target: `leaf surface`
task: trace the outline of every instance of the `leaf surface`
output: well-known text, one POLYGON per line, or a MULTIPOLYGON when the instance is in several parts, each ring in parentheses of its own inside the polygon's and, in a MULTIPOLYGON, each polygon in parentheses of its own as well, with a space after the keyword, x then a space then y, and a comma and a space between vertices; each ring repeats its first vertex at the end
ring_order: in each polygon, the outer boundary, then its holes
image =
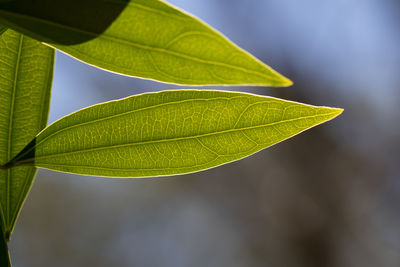
MULTIPOLYGON (((38 132, 46 126, 48 115, 50 92, 52 79, 54 55, 54 50, 30 38, 11 30, 7 30, 0 37, 0 107, 1 111, 0 118, 0 164, 4 164, 12 158, 32 140, 38 132)), ((14 169, 0 170, 0 210, 5 234, 8 239, 11 234, 17 217, 30 188, 36 171, 35 167, 19 167, 14 169)))
POLYGON ((90 175, 120 177, 139 177, 183 174, 202 170, 240 159, 297 134, 309 128, 336 117, 343 110, 326 107, 318 107, 262 96, 240 93, 217 91, 179 90, 144 94, 101 104, 84 109, 60 119, 40 133, 23 151, 4 167, 11 167, 21 165, 31 165, 66 172, 90 175))
POLYGON ((231 42, 219 33, 192 16, 162 1, 156 0, 86 0, 40 0, 36 1, 26 0, 15 0, 10 3, 0 4, 0 22, 23 33, 45 42, 61 51, 87 63, 113 72, 171 83, 189 85, 242 85, 285 86, 292 85, 291 81, 281 75, 231 42))

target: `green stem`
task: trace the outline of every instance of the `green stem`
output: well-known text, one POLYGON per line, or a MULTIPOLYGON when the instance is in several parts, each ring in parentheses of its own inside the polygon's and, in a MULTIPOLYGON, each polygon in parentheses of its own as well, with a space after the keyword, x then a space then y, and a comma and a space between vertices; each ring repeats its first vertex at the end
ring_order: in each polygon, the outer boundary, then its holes
POLYGON ((5 170, 12 168, 14 165, 14 163, 13 162, 9 162, 3 165, 0 165, 0 169, 5 170))
MULTIPOLYGON (((11 262, 7 244, 6 237, 5 238, 4 233, 3 229, 2 229, 1 233, 0 244, 0 266, 9 267, 11 267, 11 262)), ((3 227, 1 224, 1 228, 4 228, 3 227)))

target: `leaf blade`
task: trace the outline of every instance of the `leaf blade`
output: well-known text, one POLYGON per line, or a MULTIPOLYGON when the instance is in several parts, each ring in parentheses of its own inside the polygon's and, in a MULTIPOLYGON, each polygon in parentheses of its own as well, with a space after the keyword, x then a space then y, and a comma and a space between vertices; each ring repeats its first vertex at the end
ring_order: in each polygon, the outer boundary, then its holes
POLYGON ((309 106, 302 104, 273 98, 240 93, 216 91, 178 90, 139 95, 90 107, 67 116, 42 131, 27 148, 8 164, 8 167, 19 165, 31 165, 66 172, 81 174, 102 176, 139 177, 184 174, 214 167, 243 158, 319 124, 338 116, 343 110, 333 108, 309 106))
MULTIPOLYGON (((0 21, 9 26, 43 41, 69 55, 92 65, 114 72, 130 76, 139 77, 171 83, 189 85, 250 85, 273 86, 287 86, 292 84, 290 80, 284 77, 234 44, 221 34, 197 19, 164 2, 156 0, 133 0, 129 1, 109 0, 98 1, 91 8, 97 8, 99 13, 115 9, 122 10, 112 23, 101 32, 96 32, 91 29, 79 28, 74 24, 62 24, 54 20, 54 12, 64 12, 58 6, 42 0, 41 4, 47 6, 34 11, 23 9, 17 5, 11 6, 0 6, 0 21), (67 43, 57 42, 58 31, 72 32, 68 35, 86 41, 67 43), (29 28, 36 24, 36 28, 29 28)), ((82 9, 78 1, 73 1, 77 6, 76 10, 82 9)), ((22 1, 24 5, 29 7, 29 1, 22 1)))
MULTIPOLYGON (((2 100, 0 104, 4 115, 0 117, 0 159, 2 163, 9 161, 14 156, 42 129, 46 126, 49 107, 54 55, 54 50, 45 46, 30 38, 8 29, 0 37, 0 53, 1 57, 0 66, 1 73, 0 80, 0 96, 2 100)), ((32 167, 23 167, 10 170, 0 170, 1 211, 5 236, 9 238, 15 225, 16 220, 35 176, 36 168, 32 167)))

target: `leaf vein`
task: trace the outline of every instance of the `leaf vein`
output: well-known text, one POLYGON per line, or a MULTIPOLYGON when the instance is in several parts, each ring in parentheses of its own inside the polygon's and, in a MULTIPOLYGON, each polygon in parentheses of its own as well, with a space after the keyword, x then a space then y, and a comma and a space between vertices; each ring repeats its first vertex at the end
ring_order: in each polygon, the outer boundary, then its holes
POLYGON ((31 158, 16 162, 16 165, 21 165, 27 163, 32 162, 32 160, 37 160, 55 157, 73 154, 90 152, 103 150, 143 145, 160 143, 171 142, 201 138, 211 136, 223 134, 243 131, 261 128, 264 128, 286 123, 300 120, 313 118, 324 117, 329 116, 337 112, 330 112, 332 113, 327 113, 315 115, 307 116, 275 122, 265 124, 239 128, 225 130, 208 133, 182 137, 153 140, 131 143, 122 144, 82 149, 67 152, 57 153, 35 157, 35 159, 31 158))

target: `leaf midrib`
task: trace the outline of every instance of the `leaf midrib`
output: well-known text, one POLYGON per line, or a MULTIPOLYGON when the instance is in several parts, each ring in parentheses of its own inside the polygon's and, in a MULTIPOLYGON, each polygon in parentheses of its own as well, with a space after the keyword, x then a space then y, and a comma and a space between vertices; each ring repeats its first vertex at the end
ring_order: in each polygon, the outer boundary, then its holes
MULTIPOLYGON (((96 119, 75 124, 62 128, 50 133, 32 147, 23 153, 19 155, 13 160, 14 162, 28 154, 39 145, 58 134, 77 127, 91 124, 120 117, 131 114, 166 106, 179 104, 191 102, 199 102, 203 101, 205 102, 219 100, 231 100, 239 98, 243 98, 243 96, 235 96, 233 97, 217 97, 202 99, 188 99, 168 102, 131 110, 124 112, 111 115, 96 119)), ((274 100, 266 100, 260 101, 254 103, 261 103, 274 102, 274 100)), ((104 102, 81 110, 80 111, 98 106, 104 105, 104 102)), ((118 103, 125 100, 114 100, 107 103, 118 103)), ((73 116, 75 113, 66 116, 73 116)), ((56 121, 53 125, 57 123, 56 121)))
POLYGON ((208 133, 183 137, 162 139, 131 143, 116 145, 112 145, 93 148, 83 149, 68 152, 49 154, 51 155, 36 156, 35 158, 31 158, 17 162, 15 165, 22 165, 26 163, 31 163, 37 160, 66 155, 96 151, 108 149, 112 149, 124 147, 143 145, 161 143, 170 142, 174 142, 184 140, 196 139, 204 137, 223 134, 232 133, 240 131, 244 131, 253 129, 270 127, 276 125, 306 119, 330 116, 331 115, 337 114, 337 112, 331 112, 327 113, 307 116, 303 116, 298 118, 284 120, 276 122, 258 125, 246 127, 225 130, 208 133))
MULTIPOLYGON (((41 94, 41 98, 39 102, 41 103, 40 108, 40 124, 37 129, 37 132, 44 128, 47 124, 47 120, 48 112, 43 112, 46 106, 46 94, 41 94)), ((22 206, 22 203, 24 199, 24 193, 26 192, 27 188, 32 181, 30 179, 26 179, 22 188, 23 188, 20 192, 17 198, 17 202, 16 207, 18 207, 22 206)), ((36 171, 36 167, 31 167, 29 171, 28 173, 27 171, 26 177, 30 177, 33 176, 36 171)), ((49 71, 46 76, 46 80, 45 84, 48 85, 49 83, 48 81, 51 76, 51 72, 53 72, 53 68, 51 67, 47 69, 49 71)), ((11 217, 11 221, 17 218, 19 210, 15 209, 11 217)), ((12 221, 10 225, 14 225, 16 223, 12 221)), ((13 230, 14 229, 10 229, 10 234, 8 235, 11 235, 11 230, 13 230)))
MULTIPOLYGON (((23 39, 23 35, 21 34, 19 39, 19 43, 15 68, 14 75, 13 86, 11 96, 10 106, 9 125, 8 137, 7 148, 7 160, 11 160, 12 141, 12 137, 14 117, 14 110, 16 98, 16 91, 19 72, 20 61, 22 52, 23 39)), ((6 204, 7 208, 6 215, 7 217, 6 222, 7 227, 10 221, 11 197, 11 169, 7 169, 7 178, 6 185, 7 189, 6 204)), ((8 231, 8 229, 4 229, 4 231, 8 231)), ((3 215, 4 215, 3 209, 2 211, 3 215)))
MULTIPOLYGON (((49 133, 49 135, 40 140, 32 147, 23 153, 14 158, 12 162, 15 162, 22 158, 29 153, 38 146, 44 142, 58 134, 66 131, 80 126, 92 124, 102 121, 113 119, 119 117, 144 111, 162 107, 166 106, 179 104, 191 102, 205 102, 219 100, 224 100, 228 101, 241 98, 248 98, 244 96, 233 96, 231 97, 216 97, 200 99, 196 98, 192 98, 183 100, 174 101, 163 103, 153 105, 141 108, 131 110, 124 112, 111 115, 100 118, 87 121, 71 125, 54 131, 49 133)), ((255 104, 268 103, 272 103, 276 102, 272 97, 267 100, 259 101, 249 104, 239 116, 237 120, 238 120, 242 117, 244 111, 255 104)), ((89 107, 76 112, 78 112, 98 106, 104 105, 106 103, 102 103, 89 107)), ((119 103, 125 99, 120 100, 114 100, 107 103, 119 103)), ((67 116, 68 117, 72 116, 77 113, 74 113, 67 116)), ((300 103, 296 103, 300 105, 305 105, 300 103)), ((236 128, 237 122, 236 120, 235 126, 236 128)), ((56 122, 52 125, 54 125, 58 122, 56 122)))
MULTIPOLYGON (((22 158, 38 146, 52 137, 58 134, 77 127, 90 124, 96 123, 102 121, 108 120, 143 111, 161 107, 172 105, 185 103, 195 101, 203 101, 208 102, 206 101, 221 100, 229 100, 237 98, 241 98, 243 96, 236 96, 231 98, 227 97, 217 97, 206 99, 188 99, 168 102, 141 108, 131 110, 124 112, 111 115, 96 119, 75 124, 59 129, 45 137, 37 143, 32 147, 23 153, 17 156, 13 161, 18 161, 18 159, 22 158)), ((101 104, 94 105, 90 107, 80 110, 81 111, 98 106, 104 105, 104 103, 99 103, 101 104)), ((113 100, 107 103, 117 103, 125 100, 113 100)), ((75 115, 73 113, 67 116, 67 117, 75 115)), ((57 123, 56 121, 53 125, 57 123)))

